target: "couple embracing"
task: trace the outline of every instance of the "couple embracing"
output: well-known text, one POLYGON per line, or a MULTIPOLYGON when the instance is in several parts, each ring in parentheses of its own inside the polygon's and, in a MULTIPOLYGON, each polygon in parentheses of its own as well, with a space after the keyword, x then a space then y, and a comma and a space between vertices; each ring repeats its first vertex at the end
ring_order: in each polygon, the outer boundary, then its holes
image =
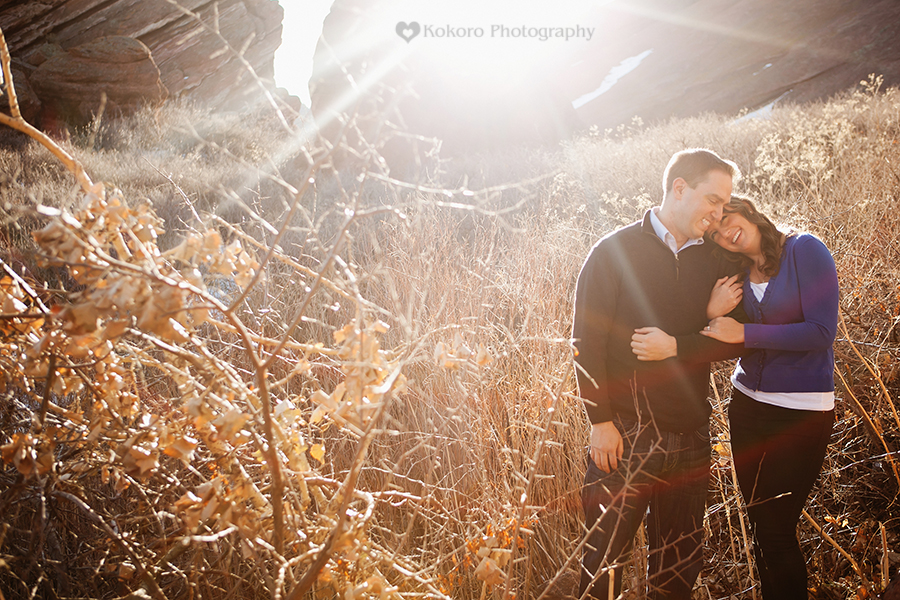
POLYGON ((795 533, 799 516, 821 468, 834 420, 833 348, 838 316, 838 282, 834 262, 825 245, 811 234, 781 231, 747 199, 732 195, 733 181, 740 176, 737 166, 708 150, 694 149, 674 154, 664 173, 662 205, 649 210, 642 220, 605 236, 591 250, 577 281, 573 333, 578 386, 591 422, 589 461, 582 493, 586 524, 580 595, 606 600, 621 593, 622 565, 630 555, 633 538, 646 513, 649 548, 648 594, 650 598, 689 599, 702 565, 703 524, 710 469, 709 414, 710 362, 741 356, 732 377, 733 391, 728 413, 736 473, 752 527, 754 550, 764 600, 807 598, 807 566, 795 533))

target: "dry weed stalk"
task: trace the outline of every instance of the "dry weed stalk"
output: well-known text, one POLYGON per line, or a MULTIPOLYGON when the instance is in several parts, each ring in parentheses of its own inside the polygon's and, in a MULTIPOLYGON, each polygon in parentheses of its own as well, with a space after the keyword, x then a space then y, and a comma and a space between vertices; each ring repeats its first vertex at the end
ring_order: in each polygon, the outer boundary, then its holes
POLYGON ((7 98, 10 116, 0 112, 0 123, 22 132, 38 142, 52 153, 75 177, 77 182, 86 193, 90 193, 94 185, 80 163, 45 134, 25 121, 20 111, 12 77, 10 53, 3 33, 0 29, 0 62, 2 66, 3 85, 7 98))
MULTIPOLYGON (((737 501, 737 509, 743 548, 748 568, 754 563, 752 552, 752 543, 748 533, 749 526, 747 522, 746 505, 742 498, 736 493, 733 498, 737 501)), ((722 432, 728 430, 723 402, 715 376, 711 372, 710 383, 714 398, 713 409, 713 417, 722 432)), ((731 478, 732 490, 739 489, 736 467, 729 436, 726 447, 721 440, 712 449, 721 457, 727 461, 731 478)), ((747 579, 751 581, 752 600, 758 600, 757 583, 750 572, 747 579)), ((731 527, 731 519, 728 498, 724 497, 724 489, 720 489, 723 496, 723 503, 726 508, 726 517, 729 528, 731 527)), ((737 560, 735 555, 735 564, 737 560)))
POLYGON ((830 544, 845 558, 849 561, 854 571, 859 577, 864 588, 871 593, 872 587, 865 574, 855 559, 830 536, 816 521, 805 509, 802 513, 807 522, 830 544))

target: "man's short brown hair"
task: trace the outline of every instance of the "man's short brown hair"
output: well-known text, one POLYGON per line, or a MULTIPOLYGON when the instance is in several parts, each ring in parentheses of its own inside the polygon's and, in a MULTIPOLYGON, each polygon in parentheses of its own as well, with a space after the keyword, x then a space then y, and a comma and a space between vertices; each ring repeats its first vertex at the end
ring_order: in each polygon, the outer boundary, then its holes
POLYGON ((706 179, 710 171, 719 170, 731 176, 734 181, 738 180, 742 174, 736 164, 731 161, 723 159, 711 150, 700 148, 692 148, 675 153, 670 160, 665 170, 663 178, 663 187, 664 197, 672 189, 674 180, 680 177, 685 180, 690 187, 694 188, 706 179))

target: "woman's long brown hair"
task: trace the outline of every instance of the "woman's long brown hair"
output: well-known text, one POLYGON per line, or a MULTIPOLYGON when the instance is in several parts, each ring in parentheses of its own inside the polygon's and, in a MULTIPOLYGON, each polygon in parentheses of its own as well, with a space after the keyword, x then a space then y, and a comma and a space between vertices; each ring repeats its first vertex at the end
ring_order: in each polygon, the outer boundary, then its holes
MULTIPOLYGON (((724 214, 739 214, 752 224, 758 227, 761 237, 761 250, 765 261, 759 270, 771 279, 779 272, 781 255, 786 237, 794 233, 782 233, 769 218, 759 211, 750 199, 739 195, 733 195, 723 209, 724 214)), ((742 254, 729 252, 717 246, 717 250, 722 252, 729 260, 740 263, 742 267, 749 268, 754 263, 750 258, 742 254)))

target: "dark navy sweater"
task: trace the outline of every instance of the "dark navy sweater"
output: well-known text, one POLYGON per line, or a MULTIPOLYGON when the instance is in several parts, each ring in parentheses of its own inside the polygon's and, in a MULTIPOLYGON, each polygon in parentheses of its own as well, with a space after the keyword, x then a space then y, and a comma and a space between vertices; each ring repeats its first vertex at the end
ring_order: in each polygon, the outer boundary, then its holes
MULTIPOLYGON (((690 432, 706 426, 711 409, 708 400, 710 362, 734 357, 744 352, 743 345, 725 344, 698 334, 707 324, 706 309, 711 291, 718 277, 735 273, 736 266, 716 257, 711 243, 687 247, 675 255, 654 232, 648 212, 642 221, 625 227, 603 238, 593 247, 579 275, 576 292, 573 333, 578 386, 592 423, 606 422, 618 415, 648 423, 653 419, 659 429, 672 432, 690 432), (678 356, 663 361, 639 362, 629 346, 634 329, 646 326, 658 327, 677 339, 678 356)), ((743 322, 747 319, 739 306, 736 317, 743 322)))

